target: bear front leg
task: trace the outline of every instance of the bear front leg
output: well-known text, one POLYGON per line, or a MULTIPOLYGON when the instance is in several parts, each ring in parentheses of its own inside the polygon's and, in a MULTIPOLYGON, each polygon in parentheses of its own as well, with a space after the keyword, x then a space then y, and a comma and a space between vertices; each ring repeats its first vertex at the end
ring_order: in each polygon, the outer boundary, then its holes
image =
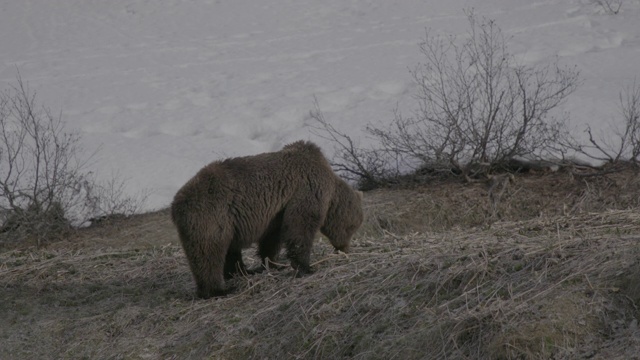
POLYGON ((220 289, 217 287, 213 287, 208 284, 204 282, 200 282, 196 281, 197 285, 197 289, 196 294, 198 298, 204 299, 208 299, 214 297, 218 297, 227 295, 227 291, 220 289))
POLYGON ((228 291, 226 289, 223 274, 223 261, 212 264, 213 266, 207 269, 203 269, 199 272, 194 274, 197 290, 196 294, 198 298, 207 299, 213 297, 226 295, 228 291))

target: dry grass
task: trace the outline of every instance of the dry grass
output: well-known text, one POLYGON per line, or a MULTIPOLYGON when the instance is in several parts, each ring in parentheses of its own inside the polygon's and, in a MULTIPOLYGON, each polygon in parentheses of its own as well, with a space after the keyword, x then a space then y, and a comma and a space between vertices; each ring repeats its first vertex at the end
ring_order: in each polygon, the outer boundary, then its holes
POLYGON ((496 214, 493 213, 486 183, 438 183, 413 189, 378 190, 368 193, 367 220, 364 229, 365 233, 373 235, 386 231, 402 234, 418 231, 422 232, 445 231, 475 227, 489 226, 496 221, 514 221, 561 216, 571 216, 591 212, 599 212, 611 209, 625 209, 640 208, 640 178, 632 168, 625 171, 597 177, 575 177, 570 172, 524 175, 517 177, 515 183, 508 186, 496 205, 496 214))
MULTIPOLYGON (((316 273, 304 278, 295 278, 289 269, 231 280, 237 291, 226 297, 204 301, 193 299, 194 287, 189 269, 166 212, 149 214, 107 227, 82 231, 75 238, 40 249, 6 249, 0 253, 0 358, 183 359, 336 359, 460 359, 632 358, 640 353, 640 332, 637 326, 640 298, 640 215, 633 205, 639 195, 633 174, 586 183, 558 174, 518 179, 499 204, 502 220, 489 215, 486 191, 477 185, 448 184, 430 188, 373 192, 366 195, 367 222, 356 238, 350 254, 334 254, 326 241, 317 241, 312 256, 316 273)), ((255 261, 251 250, 244 255, 248 262, 255 261)))

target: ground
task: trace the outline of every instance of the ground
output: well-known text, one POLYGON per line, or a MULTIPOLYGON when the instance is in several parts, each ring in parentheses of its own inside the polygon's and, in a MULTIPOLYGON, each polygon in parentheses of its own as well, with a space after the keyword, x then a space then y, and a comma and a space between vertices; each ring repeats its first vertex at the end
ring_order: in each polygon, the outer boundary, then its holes
MULTIPOLYGON (((640 295, 640 216, 637 211, 640 188, 635 170, 601 176, 581 176, 567 172, 519 175, 500 200, 496 214, 491 213, 484 183, 435 182, 402 189, 380 189, 365 193, 366 222, 355 237, 350 254, 335 254, 326 240, 317 241, 311 256, 315 274, 297 279, 289 268, 231 280, 237 290, 227 297, 198 301, 191 274, 166 209, 79 231, 63 241, 53 242, 38 249, 27 244, 0 247, 0 358, 183 359, 261 359, 308 358, 405 359, 478 358, 497 359, 579 358, 631 359, 640 355, 640 333, 638 326, 640 295)), ((248 263, 256 263, 255 248, 244 252, 248 263)))

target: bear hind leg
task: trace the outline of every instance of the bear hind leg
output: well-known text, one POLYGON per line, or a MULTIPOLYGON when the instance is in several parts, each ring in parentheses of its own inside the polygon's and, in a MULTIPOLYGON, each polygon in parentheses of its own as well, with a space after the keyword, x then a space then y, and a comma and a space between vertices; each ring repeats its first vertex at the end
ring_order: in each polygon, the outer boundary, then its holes
POLYGON ((253 274, 260 273, 270 268, 283 268, 274 265, 282 246, 282 239, 281 234, 282 222, 284 214, 284 210, 276 214, 263 234, 258 241, 258 249, 257 253, 261 260, 261 264, 255 268, 250 270, 249 273, 253 274))
POLYGON ((181 233, 180 235, 189 264, 196 283, 197 293, 197 297, 205 299, 213 297, 226 295, 228 292, 225 285, 224 274, 224 270, 226 254, 231 240, 223 237, 214 238, 211 232, 205 230, 198 234, 188 233, 190 234, 181 233))
POLYGON ((314 238, 321 226, 323 218, 320 213, 308 208, 309 202, 302 202, 305 208, 297 207, 290 208, 285 215, 281 232, 282 240, 285 244, 287 249, 287 256, 291 262, 291 266, 297 271, 297 276, 302 276, 313 272, 310 265, 310 256, 314 238))
POLYGON ((226 255, 224 267, 224 279, 228 279, 232 278, 235 274, 247 274, 247 270, 245 264, 243 263, 241 250, 235 250, 229 249, 226 255))

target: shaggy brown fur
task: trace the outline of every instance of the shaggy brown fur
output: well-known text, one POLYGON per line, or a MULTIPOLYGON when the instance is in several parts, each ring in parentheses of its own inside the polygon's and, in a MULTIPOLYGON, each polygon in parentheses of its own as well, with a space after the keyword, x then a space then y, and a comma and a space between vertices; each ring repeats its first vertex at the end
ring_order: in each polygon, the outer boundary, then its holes
POLYGON ((292 267, 302 274, 310 273, 310 253, 313 240, 318 230, 328 237, 332 245, 338 250, 347 251, 351 237, 363 222, 362 203, 362 194, 356 191, 334 174, 329 164, 317 146, 309 142, 299 141, 286 146, 280 151, 213 162, 202 169, 177 192, 172 204, 172 219, 177 229, 197 286, 197 296, 204 298, 226 294, 225 279, 238 272, 246 272, 241 253, 242 249, 258 241, 258 251, 264 266, 276 258, 283 244, 286 248, 292 267))

